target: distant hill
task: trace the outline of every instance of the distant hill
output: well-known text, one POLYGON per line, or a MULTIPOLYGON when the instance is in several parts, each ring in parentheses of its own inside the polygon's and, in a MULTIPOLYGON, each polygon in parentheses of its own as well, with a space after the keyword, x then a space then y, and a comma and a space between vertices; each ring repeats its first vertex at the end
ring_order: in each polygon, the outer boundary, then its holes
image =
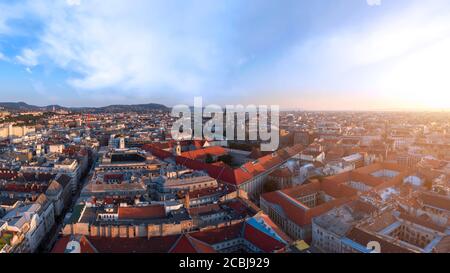
POLYGON ((5 109, 8 110, 39 110, 40 108, 36 106, 27 104, 28 103, 22 102, 0 102, 0 107, 5 109))
POLYGON ((97 108, 98 110, 106 112, 121 112, 130 111, 141 112, 158 110, 165 111, 169 111, 169 108, 164 105, 160 104, 150 103, 149 104, 145 104, 127 105, 112 105, 104 107, 97 108))
POLYGON ((126 105, 113 105, 102 107, 64 107, 59 105, 55 105, 41 106, 30 105, 24 102, 0 102, 0 107, 13 112, 18 111, 43 111, 62 110, 66 110, 76 112, 145 112, 158 110, 163 111, 169 111, 170 109, 164 105, 160 104, 150 103, 146 104, 126 105))

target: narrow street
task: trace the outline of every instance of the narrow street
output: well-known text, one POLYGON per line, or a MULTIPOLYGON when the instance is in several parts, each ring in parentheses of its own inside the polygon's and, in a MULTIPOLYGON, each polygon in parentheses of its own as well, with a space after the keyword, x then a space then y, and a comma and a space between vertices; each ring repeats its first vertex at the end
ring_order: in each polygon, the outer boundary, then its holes
POLYGON ((67 214, 71 212, 81 194, 81 191, 88 182, 89 178, 93 172, 95 167, 96 158, 95 157, 89 167, 89 172, 82 176, 79 185, 76 192, 72 197, 70 204, 66 207, 64 209, 62 213, 59 217, 55 219, 55 224, 41 243, 37 251, 39 253, 45 253, 50 252, 59 237, 62 230, 64 226, 64 220, 67 214))

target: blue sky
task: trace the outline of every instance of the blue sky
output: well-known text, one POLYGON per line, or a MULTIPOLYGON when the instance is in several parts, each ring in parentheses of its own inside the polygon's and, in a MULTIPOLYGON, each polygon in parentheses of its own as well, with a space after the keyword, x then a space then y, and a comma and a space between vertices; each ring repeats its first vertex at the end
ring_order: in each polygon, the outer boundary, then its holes
POLYGON ((192 104, 194 96, 203 96, 205 103, 226 104, 278 104, 282 107, 323 110, 450 109, 450 52, 450 2, 445 0, 229 0, 225 1, 71 0, 0 0, 0 101, 24 101, 38 105, 59 104, 70 106, 97 106, 109 104, 159 102, 170 106, 181 103, 192 104))

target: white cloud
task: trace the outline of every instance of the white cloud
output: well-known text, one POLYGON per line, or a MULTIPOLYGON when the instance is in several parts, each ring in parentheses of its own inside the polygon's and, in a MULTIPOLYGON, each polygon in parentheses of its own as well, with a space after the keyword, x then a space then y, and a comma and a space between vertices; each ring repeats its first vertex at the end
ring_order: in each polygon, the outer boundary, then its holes
POLYGON ((184 15, 176 10, 182 8, 181 4, 175 6, 151 3, 143 0, 137 0, 132 2, 113 0, 109 1, 97 0, 83 2, 76 0, 66 0, 52 4, 52 9, 48 9, 48 3, 43 0, 29 0, 27 4, 27 12, 33 14, 41 19, 43 24, 42 34, 38 37, 38 43, 34 50, 26 49, 15 59, 20 63, 28 67, 36 66, 41 58, 69 71, 74 72, 67 82, 75 88, 91 90, 110 88, 145 92, 150 93, 152 89, 167 90, 174 90, 182 92, 196 92, 207 87, 212 81, 212 73, 221 67, 222 58, 217 55, 220 45, 208 34, 198 31, 203 16, 212 17, 216 8, 212 5, 201 5, 203 9, 191 5, 192 12, 188 12, 184 15), (195 12, 204 12, 202 16, 196 16, 195 12), (76 4, 77 9, 70 8, 76 4), (173 18, 176 13, 177 19, 173 18))
POLYGON ((21 55, 16 56, 16 59, 19 63, 28 67, 33 67, 38 65, 38 60, 39 54, 34 50, 27 48, 22 51, 21 55))
POLYGON ((81 5, 81 0, 68 0, 66 1, 69 6, 77 6, 81 5))
POLYGON ((300 100, 291 99, 288 103, 296 105, 306 98, 305 94, 311 92, 311 100, 323 105, 332 104, 340 99, 348 100, 352 99, 355 104, 360 104, 366 98, 377 98, 378 102, 373 101, 365 102, 380 105, 386 108, 396 105, 430 108, 435 107, 450 108, 450 78, 446 76, 450 68, 450 10, 440 9, 441 5, 430 5, 422 4, 413 6, 395 13, 387 14, 368 25, 339 29, 324 36, 317 36, 297 44, 287 51, 271 68, 255 72, 254 80, 247 84, 247 88, 261 89, 273 94, 273 90, 290 90, 291 96, 300 100), (267 79, 262 83, 261 78, 267 79))
POLYGON ((381 0, 366 0, 367 4, 370 6, 380 6, 381 4, 381 0))
POLYGON ((21 18, 23 17, 25 13, 25 9, 22 5, 14 3, 0 3, 0 34, 11 34, 12 30, 8 24, 9 20, 21 18))
MULTIPOLYGON (((437 86, 449 87, 441 72, 449 70, 445 48, 450 31, 450 18, 441 7, 448 7, 447 0, 433 0, 433 4, 416 1, 420 5, 416 9, 393 8, 386 1, 377 11, 395 11, 394 14, 382 14, 349 27, 326 26, 327 31, 314 33, 322 36, 309 36, 307 40, 301 40, 289 49, 267 47, 267 58, 257 54, 252 58, 254 44, 260 45, 273 38, 267 35, 255 36, 252 41, 239 27, 247 24, 248 14, 236 12, 237 6, 225 11, 216 2, 211 4, 207 1, 177 2, 134 0, 92 0, 88 1, 70 0, 49 1, 45 0, 29 0, 22 6, 13 7, 0 5, 0 33, 9 29, 7 20, 25 15, 36 17, 43 24, 29 49, 24 49, 15 60, 31 69, 38 64, 54 65, 69 72, 68 83, 78 91, 95 90, 98 96, 140 97, 164 96, 167 90, 190 93, 224 93, 223 96, 234 97, 247 95, 254 99, 261 89, 281 91, 306 89, 311 90, 328 89, 328 94, 333 94, 332 90, 378 90, 388 95, 397 94, 408 96, 407 91, 394 91, 400 89, 419 93, 419 87, 434 79, 437 86), (225 92, 214 87, 223 82, 230 88, 225 92), (249 49, 243 54, 239 53, 247 45, 249 49), (237 16, 230 19, 223 14, 237 16), (242 66, 245 74, 238 74, 242 66), (121 90, 114 94, 108 90, 121 90)), ((381 4, 380 0, 367 0, 370 5, 381 4)))

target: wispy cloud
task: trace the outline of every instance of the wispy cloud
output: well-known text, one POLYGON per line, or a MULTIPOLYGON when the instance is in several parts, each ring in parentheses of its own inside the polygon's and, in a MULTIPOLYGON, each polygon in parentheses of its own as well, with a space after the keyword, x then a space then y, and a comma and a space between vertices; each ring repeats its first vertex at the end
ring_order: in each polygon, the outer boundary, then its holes
POLYGON ((7 61, 8 59, 1 51, 0 54, 0 61, 7 61))
POLYGON ((77 6, 81 5, 81 0, 68 0, 66 1, 69 6, 77 6))
POLYGON ((76 72, 66 81, 75 88, 91 90, 110 88, 117 88, 127 90, 151 92, 151 89, 162 88, 191 92, 205 88, 212 79, 212 73, 219 68, 223 57, 217 55, 221 46, 213 39, 209 39, 208 34, 195 30, 196 25, 203 24, 201 17, 193 21, 189 18, 199 12, 203 14, 214 13, 216 8, 211 5, 204 5, 210 10, 204 11, 192 9, 190 15, 174 18, 182 15, 162 5, 136 0, 131 4, 127 1, 85 1, 68 0, 52 5, 52 9, 45 8, 46 1, 35 0, 27 2, 27 11, 41 20, 43 31, 37 38, 38 42, 35 50, 25 49, 15 58, 18 62, 28 67, 37 66, 39 54, 61 68, 76 72))
POLYGON ((17 38, 18 26, 35 24, 40 27, 32 34, 19 36, 28 40, 22 44, 14 44, 12 54, 2 57, 27 68, 37 77, 40 69, 59 71, 57 80, 64 83, 64 92, 89 97, 103 103, 104 98, 122 100, 162 100, 171 105, 186 97, 190 100, 194 94, 206 95, 214 99, 256 100, 263 99, 291 106, 301 104, 314 94, 316 98, 315 105, 332 101, 341 103, 340 98, 358 98, 358 106, 376 96, 379 100, 406 97, 410 103, 424 101, 422 91, 430 86, 434 89, 428 93, 438 97, 450 85, 443 73, 450 69, 450 56, 446 48, 450 47, 450 6, 446 0, 381 2, 373 0, 299 1, 290 0, 282 1, 203 1, 89 0, 24 0, 13 3, 0 3, 0 36, 17 38))
POLYGON ((8 21, 21 18, 24 16, 25 12, 25 6, 15 3, 4 3, 0 2, 0 34, 10 34, 14 32, 8 24, 8 21))
POLYGON ((38 60, 39 54, 35 51, 31 49, 27 48, 22 51, 21 55, 16 56, 16 60, 21 64, 27 67, 33 67, 38 65, 38 60))
MULTIPOLYGON (((315 36, 294 45, 279 58, 270 69, 266 67, 254 73, 267 80, 261 82, 256 76, 242 89, 263 90, 268 94, 276 90, 284 90, 285 94, 289 94, 289 99, 282 102, 291 106, 316 107, 336 109, 342 102, 341 98, 354 100, 357 107, 366 107, 370 104, 388 108, 394 105, 405 107, 431 107, 450 108, 450 101, 447 94, 450 87, 450 78, 443 76, 450 68, 450 52, 445 48, 450 48, 450 7, 442 1, 433 1, 441 5, 425 5, 417 2, 409 7, 396 12, 377 17, 377 20, 354 27, 337 28, 322 35, 315 36)), ((349 103, 348 108, 352 108, 354 103, 349 103)))
POLYGON ((367 4, 370 6, 380 6, 382 2, 381 0, 366 0, 367 4))

